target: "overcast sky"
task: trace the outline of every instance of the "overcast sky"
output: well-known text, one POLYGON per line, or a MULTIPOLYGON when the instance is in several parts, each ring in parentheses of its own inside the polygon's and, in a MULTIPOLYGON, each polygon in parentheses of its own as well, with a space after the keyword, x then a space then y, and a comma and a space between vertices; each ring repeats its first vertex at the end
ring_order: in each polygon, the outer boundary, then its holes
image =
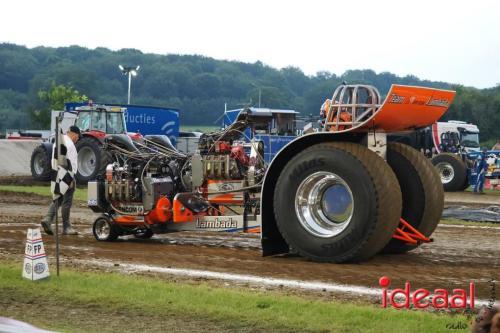
POLYGON ((460 1, 436 0, 392 1, 384 0, 302 1, 254 0, 250 1, 228 0, 160 0, 122 1, 100 0, 55 0, 35 1, 16 0, 2 2, 2 18, 0 22, 0 42, 9 42, 29 46, 60 46, 79 45, 91 48, 102 46, 115 50, 122 48, 135 48, 148 53, 199 54, 216 58, 249 62, 261 61, 274 67, 298 66, 308 75, 323 70, 341 74, 348 69, 372 69, 378 72, 387 71, 400 75, 412 74, 424 79, 452 82, 483 88, 495 86, 500 80, 500 1, 460 1))

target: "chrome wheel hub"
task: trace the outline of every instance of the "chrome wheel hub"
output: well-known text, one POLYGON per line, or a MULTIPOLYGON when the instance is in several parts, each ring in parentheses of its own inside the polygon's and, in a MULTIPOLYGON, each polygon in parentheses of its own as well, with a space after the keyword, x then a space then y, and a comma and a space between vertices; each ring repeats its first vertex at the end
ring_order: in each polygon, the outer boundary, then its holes
POLYGON ((444 162, 439 162, 435 167, 437 168, 441 178, 442 183, 445 184, 451 182, 454 177, 454 170, 450 163, 444 162))
POLYGON ((95 171, 96 165, 96 156, 93 150, 89 147, 82 147, 78 153, 78 171, 81 175, 85 177, 89 177, 95 171))
POLYGON ((295 199, 295 211, 302 226, 310 233, 316 236, 326 238, 336 236, 346 229, 352 219, 354 208, 354 202, 352 193, 350 188, 343 178, 331 172, 320 171, 312 174, 305 178, 298 187, 295 199))
POLYGON ((95 230, 96 234, 99 239, 106 239, 109 237, 111 229, 109 224, 108 221, 107 221, 103 219, 99 219, 99 220, 95 222, 95 230))

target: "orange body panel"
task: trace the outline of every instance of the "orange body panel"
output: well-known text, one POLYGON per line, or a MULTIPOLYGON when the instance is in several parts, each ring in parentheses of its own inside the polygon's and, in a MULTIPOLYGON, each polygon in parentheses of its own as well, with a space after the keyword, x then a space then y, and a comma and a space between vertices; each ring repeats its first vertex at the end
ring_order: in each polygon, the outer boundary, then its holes
POLYGON ((235 198, 238 194, 228 193, 226 194, 221 194, 211 197, 208 201, 213 204, 239 205, 243 205, 243 201, 244 200, 235 198))
POLYGON ((178 200, 174 199, 173 208, 173 221, 174 223, 181 222, 192 222, 193 220, 193 214, 191 210, 190 210, 186 207, 178 200))
POLYGON ((170 200, 166 197, 161 197, 157 202, 156 206, 146 217, 146 222, 150 224, 159 223, 165 223, 169 221, 172 217, 172 206, 170 200))
POLYGON ((400 132, 424 127, 430 125, 435 122, 445 113, 452 102, 455 95, 454 91, 436 89, 430 88, 409 86, 393 85, 386 98, 383 104, 373 117, 355 129, 358 131, 370 129, 381 130, 388 132, 400 132))
POLYGON ((242 187, 243 185, 242 180, 207 180, 207 186, 208 190, 205 194, 209 202, 213 204, 230 205, 242 205, 244 202, 244 197, 243 192, 219 193, 210 194, 222 190, 226 190, 225 186, 227 186, 229 190, 234 190, 242 187))

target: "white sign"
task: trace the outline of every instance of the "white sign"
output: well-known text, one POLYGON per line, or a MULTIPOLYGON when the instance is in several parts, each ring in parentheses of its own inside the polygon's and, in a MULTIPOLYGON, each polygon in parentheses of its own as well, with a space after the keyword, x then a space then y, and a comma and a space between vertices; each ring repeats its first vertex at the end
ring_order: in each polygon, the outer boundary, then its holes
POLYGON ((27 238, 25 250, 25 256, 23 268, 23 277, 32 280, 37 280, 45 278, 49 276, 49 269, 46 256, 42 238, 41 233, 39 227, 34 229, 28 229, 27 234, 27 238))

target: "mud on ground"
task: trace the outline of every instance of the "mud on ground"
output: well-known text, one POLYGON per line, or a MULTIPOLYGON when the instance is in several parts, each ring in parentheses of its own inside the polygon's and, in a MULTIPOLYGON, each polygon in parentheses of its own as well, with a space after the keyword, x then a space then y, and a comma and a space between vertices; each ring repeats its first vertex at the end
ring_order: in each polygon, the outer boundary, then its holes
MULTIPOLYGON (((489 299, 491 294, 488 280, 500 280, 500 228, 485 228, 445 225, 438 227, 433 235, 435 242, 423 245, 413 252, 400 255, 378 255, 373 260, 357 264, 338 264, 316 263, 297 256, 261 257, 260 240, 257 235, 187 232, 156 235, 151 240, 139 240, 128 237, 112 243, 96 242, 91 232, 91 225, 96 215, 82 205, 72 208, 72 222, 81 235, 62 237, 61 253, 66 263, 104 260, 119 263, 130 263, 179 268, 187 268, 271 277, 350 284, 378 288, 377 282, 380 276, 387 275, 393 282, 391 287, 402 287, 405 281, 411 281, 413 290, 422 287, 430 289, 441 288, 467 288, 469 281, 476 281, 476 298, 489 299)), ((50 199, 31 194, 6 192, 0 192, 0 258, 22 261, 26 228, 38 226, 47 209, 50 199)), ((45 249, 51 261, 55 251, 54 238, 44 235, 45 249)))

